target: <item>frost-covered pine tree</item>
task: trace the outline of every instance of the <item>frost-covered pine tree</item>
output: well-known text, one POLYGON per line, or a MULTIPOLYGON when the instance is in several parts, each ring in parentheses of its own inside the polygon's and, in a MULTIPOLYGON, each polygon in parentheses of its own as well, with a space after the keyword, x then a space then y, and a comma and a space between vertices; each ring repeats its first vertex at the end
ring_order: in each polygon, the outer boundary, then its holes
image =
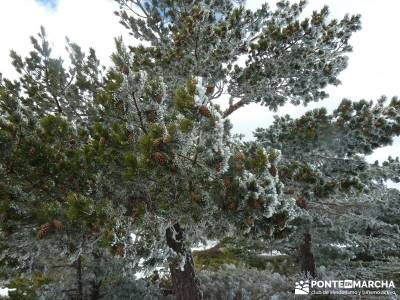
POLYGON ((346 17, 342 20, 328 20, 328 9, 324 8, 307 19, 299 19, 306 2, 292 4, 280 1, 274 11, 264 4, 258 11, 245 10, 243 1, 120 1, 120 21, 143 44, 127 47, 121 38, 116 40, 116 51, 113 56, 114 65, 106 71, 101 67, 92 49, 86 57, 76 45, 70 44, 70 65, 65 67, 61 59, 53 59, 42 31, 39 40, 32 39, 34 49, 25 60, 12 52, 13 63, 20 75, 16 81, 2 80, 0 88, 0 130, 1 210, 3 235, 1 263, 17 276, 37 274, 55 281, 63 281, 49 269, 57 260, 66 261, 76 270, 76 282, 70 289, 78 299, 101 297, 100 289, 116 276, 130 276, 139 268, 148 268, 163 261, 169 264, 174 293, 177 299, 202 299, 202 293, 194 268, 190 245, 204 239, 237 236, 265 238, 283 236, 287 224, 293 217, 293 198, 282 196, 282 185, 278 175, 280 152, 259 142, 244 143, 231 133, 230 114, 250 103, 259 103, 275 110, 287 102, 298 104, 316 101, 327 96, 323 89, 329 84, 339 84, 338 75, 346 66, 346 53, 350 51, 349 38, 360 27, 359 16, 346 17), (112 265, 106 265, 100 274, 95 273, 99 266, 97 258, 103 258, 118 266, 118 255, 123 262, 122 272, 106 275, 112 265), (229 93, 229 106, 224 110, 216 103, 224 93, 229 93), (85 281, 83 271, 90 271, 89 281, 85 281), (243 56, 247 62, 244 66, 237 62, 243 56))
MULTIPOLYGON (((298 249, 303 239, 309 240, 314 255, 311 262, 301 250, 297 254, 301 264, 314 263, 325 266, 347 278, 390 278, 398 281, 398 278, 392 278, 394 269, 399 266, 400 243, 399 214, 400 195, 398 190, 387 188, 384 181, 400 182, 400 164, 398 158, 394 159, 390 157, 383 163, 368 163, 364 157, 380 147, 391 144, 393 137, 400 135, 400 102, 396 97, 389 100, 383 97, 375 101, 362 101, 355 102, 345 99, 331 115, 324 109, 316 109, 297 119, 293 119, 288 116, 277 118, 268 129, 258 129, 255 134, 258 140, 267 147, 273 147, 282 151, 282 157, 280 165, 280 178, 285 186, 283 193, 296 199, 297 206, 304 211, 292 222, 293 234, 283 242, 273 246, 277 249, 292 256, 293 251, 298 249)), ((304 266, 303 270, 316 277, 315 268, 304 266)))
MULTIPOLYGON (((120 228, 128 229, 131 222, 125 214, 126 210, 122 203, 114 202, 116 197, 102 182, 101 164, 107 164, 107 169, 118 168, 117 164, 123 164, 122 157, 104 151, 105 140, 100 134, 102 121, 101 108, 95 101, 97 90, 104 86, 103 71, 92 49, 86 56, 77 45, 69 42, 68 49, 71 58, 67 67, 62 60, 51 57, 51 51, 43 29, 38 37, 32 38, 33 50, 27 58, 23 59, 11 51, 12 63, 21 77, 14 81, 4 79, 0 84, 0 209, 2 238, 1 243, 1 276, 13 287, 17 288, 14 297, 27 300, 38 286, 51 283, 65 297, 81 299, 86 295, 99 295, 100 284, 112 274, 115 280, 123 265, 116 257, 123 255, 122 243, 115 238, 124 236, 120 228), (108 266, 99 271, 99 264, 108 266)), ((112 147, 119 145, 115 139, 112 147)), ((57 295, 48 299, 62 298, 57 295)))
MULTIPOLYGON (((145 72, 146 79, 155 77, 168 84, 163 87, 165 97, 160 97, 165 110, 169 110, 173 104, 180 114, 179 127, 190 125, 193 141, 185 137, 183 152, 189 153, 189 157, 181 157, 180 161, 188 163, 202 161, 216 165, 217 175, 222 170, 223 185, 217 188, 216 202, 202 197, 205 204, 220 202, 219 207, 228 212, 228 219, 241 220, 238 224, 258 224, 259 218, 250 217, 243 211, 248 204, 255 210, 265 209, 265 204, 272 202, 260 194, 260 187, 247 184, 251 194, 244 195, 237 177, 244 170, 239 166, 229 167, 229 153, 233 154, 233 160, 246 162, 250 158, 244 149, 231 150, 232 143, 224 133, 223 138, 228 147, 218 146, 210 151, 208 147, 221 144, 216 141, 205 141, 195 124, 207 118, 229 127, 225 119, 237 110, 249 103, 256 102, 275 110, 288 101, 297 104, 318 100, 327 96, 322 89, 328 84, 339 84, 337 76, 346 66, 345 53, 351 50, 348 42, 352 32, 359 29, 359 16, 346 17, 342 20, 327 21, 328 9, 324 8, 309 19, 299 20, 299 16, 304 7, 305 3, 291 5, 287 2, 279 2, 275 11, 270 10, 267 5, 254 12, 244 9, 242 1, 205 1, 201 2, 183 1, 119 1, 121 9, 117 14, 134 37, 147 43, 124 50, 120 41, 114 61, 128 82, 134 71, 145 72), (230 95, 229 107, 221 112, 215 103, 224 91, 230 95), (246 57, 246 66, 240 66, 237 62, 240 57, 246 57), (196 82, 191 89, 189 79, 196 82), (180 87, 186 82, 186 91, 180 87)), ((264 224, 260 228, 265 236, 272 232, 281 236, 288 218, 285 212, 273 215, 269 212, 267 219, 273 220, 277 225, 264 224)), ((136 107, 138 114, 136 122, 162 115, 151 103, 136 107)), ((185 180, 189 186, 189 198, 200 193, 203 188, 191 194, 190 189, 196 189, 202 185, 196 178, 191 179, 195 170, 191 166, 185 180)), ((227 233, 222 217, 216 217, 217 225, 208 223, 205 228, 216 237, 220 229, 227 233)), ((200 230, 199 225, 192 227, 185 224, 187 237, 196 236, 190 230, 200 230)), ((206 220, 199 212, 195 212, 201 224, 206 220)), ((244 173, 250 183, 254 180, 253 174, 244 173)), ((270 166, 270 172, 274 177, 277 173, 275 166, 270 166)), ((205 210, 208 217, 212 216, 212 206, 205 210)), ((252 149, 259 146, 251 143, 243 147, 252 149)), ((170 160, 167 151, 157 152, 159 156, 165 153, 170 160)), ((144 123, 140 136, 147 130, 144 123)), ((264 151, 253 150, 258 156, 264 151)), ((171 268, 172 276, 174 282, 174 272, 171 268)), ((135 91, 126 94, 136 95, 135 91)), ((153 140, 162 137, 154 136, 153 140)), ((124 95, 122 99, 130 99, 124 95)), ((185 278, 191 278, 184 273, 185 278)))

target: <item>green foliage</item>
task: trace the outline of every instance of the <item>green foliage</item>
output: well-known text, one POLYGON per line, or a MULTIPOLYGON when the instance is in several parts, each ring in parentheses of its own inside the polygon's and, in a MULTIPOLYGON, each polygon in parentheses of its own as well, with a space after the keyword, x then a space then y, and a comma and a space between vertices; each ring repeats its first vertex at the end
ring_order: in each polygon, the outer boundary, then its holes
POLYGON ((34 275, 31 279, 27 279, 21 278, 13 280, 8 286, 8 288, 16 290, 9 292, 9 297, 6 299, 15 300, 36 300, 38 296, 38 292, 42 286, 50 283, 51 279, 38 275, 34 275))
POLYGON ((194 99, 192 94, 191 96, 191 92, 184 88, 180 88, 176 90, 175 99, 175 105, 178 111, 182 113, 187 114, 191 112, 194 108, 194 99))

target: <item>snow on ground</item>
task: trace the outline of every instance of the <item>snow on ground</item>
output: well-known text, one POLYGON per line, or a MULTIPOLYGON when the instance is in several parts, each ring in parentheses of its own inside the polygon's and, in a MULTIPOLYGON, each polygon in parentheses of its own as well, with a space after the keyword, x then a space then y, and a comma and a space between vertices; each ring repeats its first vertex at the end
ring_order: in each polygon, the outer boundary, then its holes
POLYGON ((8 295, 9 291, 13 291, 16 289, 1 288, 0 289, 0 297, 8 297, 8 295))
POLYGON ((260 256, 277 256, 284 255, 283 253, 277 250, 272 250, 268 252, 265 252, 258 255, 260 256))
POLYGON ((206 243, 201 243, 197 245, 196 246, 191 248, 192 251, 203 251, 211 248, 217 245, 219 241, 211 240, 207 240, 206 243))

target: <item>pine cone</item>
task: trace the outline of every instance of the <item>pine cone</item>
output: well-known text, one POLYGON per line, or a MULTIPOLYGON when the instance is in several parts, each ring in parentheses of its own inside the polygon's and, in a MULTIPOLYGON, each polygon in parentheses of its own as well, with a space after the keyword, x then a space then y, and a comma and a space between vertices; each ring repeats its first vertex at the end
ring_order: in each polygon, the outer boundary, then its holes
POLYGON ((60 221, 56 219, 55 218, 52 222, 52 226, 57 230, 63 230, 64 228, 64 224, 60 221))
POLYGON ((243 152, 237 152, 234 157, 235 160, 238 161, 243 161, 245 158, 245 156, 243 152))
POLYGON ((167 162, 168 157, 167 156, 164 152, 155 152, 153 156, 154 160, 161 165, 165 165, 167 162))
POLYGON ((230 202, 228 205, 228 209, 232 210, 236 209, 236 204, 234 202, 230 202))
POLYGON ((270 173, 274 178, 277 174, 277 169, 275 165, 272 165, 269 170, 270 173))
POLYGON ((124 105, 122 101, 119 101, 116 105, 117 109, 122 112, 124 111, 124 105))
POLYGON ((46 237, 51 229, 52 228, 52 224, 51 223, 47 223, 43 225, 42 225, 37 234, 37 239, 40 240, 46 237))
POLYGON ((236 164, 235 166, 235 170, 240 173, 244 171, 244 167, 243 164, 236 164))
POLYGON ((215 169, 217 173, 221 172, 222 164, 221 162, 217 162, 215 166, 215 169))
POLYGON ((208 96, 213 94, 215 87, 214 85, 210 84, 209 84, 206 89, 205 95, 206 94, 208 96))
POLYGON ((250 217, 248 217, 247 219, 246 217, 245 223, 249 226, 255 225, 254 224, 254 219, 250 217))
POLYGON ((154 140, 153 141, 153 146, 157 147, 161 145, 163 141, 163 139, 162 138, 158 138, 154 140))
POLYGON ((225 178, 223 182, 224 186, 227 188, 231 186, 232 184, 230 179, 229 178, 225 178))
POLYGON ((247 53, 248 49, 247 51, 247 46, 244 44, 239 47, 239 51, 242 53, 247 53))
POLYGON ((145 113, 146 117, 149 122, 155 122, 157 119, 157 114, 156 110, 152 109, 150 110, 145 111, 145 113))
POLYGON ((199 113, 203 116, 208 118, 211 117, 211 113, 209 109, 205 106, 201 106, 199 109, 199 113))
POLYGON ((174 163, 170 165, 170 171, 175 173, 176 172, 178 171, 178 167, 177 164, 174 163))
POLYGON ((128 135, 128 141, 130 142, 134 141, 134 135, 131 131, 128 135))
POLYGON ((66 192, 66 187, 64 185, 60 185, 59 190, 61 193, 65 194, 66 192))
POLYGON ((265 234, 269 237, 271 237, 273 233, 273 229, 271 227, 267 227, 269 228, 266 228, 264 232, 265 232, 265 234))
POLYGON ((161 95, 157 95, 155 98, 156 102, 160 104, 161 104, 163 99, 161 95))
POLYGON ((305 197, 301 196, 300 197, 296 199, 296 205, 301 208, 303 209, 307 209, 307 203, 304 198, 305 197))
POLYGON ((125 252, 125 250, 124 245, 118 245, 116 248, 116 255, 122 257, 124 256, 125 252))

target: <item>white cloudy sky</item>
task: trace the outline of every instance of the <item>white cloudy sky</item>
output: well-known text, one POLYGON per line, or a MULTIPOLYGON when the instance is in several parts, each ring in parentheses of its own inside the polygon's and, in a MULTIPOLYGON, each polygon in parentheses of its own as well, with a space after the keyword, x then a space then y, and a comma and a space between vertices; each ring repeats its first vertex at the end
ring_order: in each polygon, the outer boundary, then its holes
MULTIPOLYGON (((376 99, 384 94, 389 96, 400 95, 400 87, 397 73, 400 68, 400 60, 398 55, 400 43, 398 25, 398 12, 400 8, 400 0, 309 0, 309 4, 306 14, 327 4, 333 17, 340 17, 347 13, 362 13, 363 30, 354 35, 352 42, 355 51, 350 55, 350 63, 348 69, 341 74, 342 85, 338 87, 331 87, 327 89, 331 97, 322 102, 314 103, 307 108, 288 105, 282 108, 279 113, 298 116, 308 109, 323 106, 332 109, 336 107, 342 98, 347 97, 354 100, 365 99, 376 99)), ((113 37, 120 35, 127 36, 126 31, 118 22, 117 17, 112 13, 117 7, 113 0, 58 0, 56 8, 44 5, 38 2, 50 2, 55 0, 0 0, 0 71, 7 77, 15 76, 9 62, 9 51, 11 47, 24 55, 30 48, 29 36, 39 31, 40 25, 44 25, 57 55, 63 55, 66 35, 84 48, 93 47, 96 51, 104 64, 109 63, 109 56, 113 49, 113 37)), ((265 108, 256 105, 252 105, 234 113, 231 118, 234 124, 234 130, 249 137, 256 127, 265 127, 272 122, 272 113, 265 108)), ((396 139, 394 145, 380 149, 371 156, 369 160, 384 159, 389 155, 396 156, 400 155, 400 139, 396 139)), ((251 8, 255 8, 261 5, 262 1, 251 0, 246 4, 251 8)), ((270 0, 271 5, 277 1, 270 0)))

